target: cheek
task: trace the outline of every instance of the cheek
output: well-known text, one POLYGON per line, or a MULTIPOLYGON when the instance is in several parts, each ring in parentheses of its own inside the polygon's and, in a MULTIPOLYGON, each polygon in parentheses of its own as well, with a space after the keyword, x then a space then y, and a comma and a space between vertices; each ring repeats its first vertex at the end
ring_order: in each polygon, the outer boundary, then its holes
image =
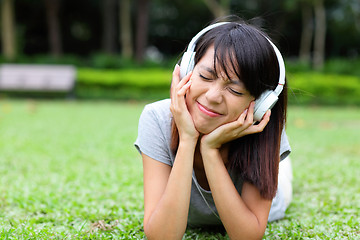
POLYGON ((238 110, 238 108, 236 112, 233 112, 229 117, 229 122, 230 122, 234 121, 238 119, 242 112, 243 111, 239 112, 238 110))
POLYGON ((230 111, 232 114, 229 115, 229 119, 230 121, 234 121, 238 119, 243 112, 249 107, 250 103, 252 100, 250 98, 249 100, 241 102, 242 103, 233 104, 234 108, 233 106, 232 109, 230 111))
POLYGON ((192 83, 189 89, 185 95, 185 100, 188 108, 191 108, 192 106, 192 105, 197 97, 198 94, 199 96, 199 87, 197 83, 191 79, 192 83))
POLYGON ((191 84, 190 89, 194 92, 196 92, 203 91, 206 86, 203 80, 201 80, 198 76, 192 75, 191 79, 190 77, 191 84))

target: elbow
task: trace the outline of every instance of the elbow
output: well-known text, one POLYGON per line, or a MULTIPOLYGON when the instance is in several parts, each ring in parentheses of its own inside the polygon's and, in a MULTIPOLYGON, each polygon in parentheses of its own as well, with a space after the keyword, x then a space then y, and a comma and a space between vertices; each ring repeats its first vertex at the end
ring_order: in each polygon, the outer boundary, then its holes
POLYGON ((151 240, 151 238, 152 240, 151 235, 147 226, 147 223, 146 225, 144 220, 143 227, 144 233, 146 237, 146 239, 151 240))
POLYGON ((231 236, 229 234, 229 239, 234 240, 244 239, 245 240, 260 240, 262 239, 264 235, 259 235, 245 236, 243 235, 239 236, 235 235, 231 236))
POLYGON ((156 233, 154 230, 153 232, 151 226, 149 226, 149 223, 145 223, 145 220, 143 224, 144 233, 146 237, 147 240, 160 239, 162 239, 154 233, 156 233))
POLYGON ((149 229, 149 227, 145 227, 145 224, 144 226, 144 233, 145 235, 147 240, 151 240, 164 239, 164 238, 159 237, 159 232, 157 235, 156 232, 150 230, 152 229, 149 229))
POLYGON ((257 225, 252 227, 248 225, 245 229, 243 227, 239 227, 235 229, 232 232, 228 231, 227 232, 228 235, 231 240, 237 240, 241 239, 248 240, 261 240, 264 236, 266 228, 266 224, 265 226, 254 224, 257 225))
POLYGON ((153 233, 145 232, 146 239, 149 240, 181 240, 182 238, 182 236, 177 236, 173 234, 164 234, 161 232, 153 233))
POLYGON ((245 240, 261 240, 263 238, 264 234, 265 233, 261 234, 254 234, 256 233, 247 235, 246 236, 242 234, 238 235, 237 234, 231 235, 228 233, 229 239, 234 240, 244 239, 245 240))
POLYGON ((149 226, 149 222, 144 220, 143 225, 144 233, 146 237, 147 240, 160 239, 158 236, 157 237, 154 230, 153 232, 151 226, 149 226))
POLYGON ((143 226, 145 236, 147 240, 179 240, 177 239, 181 240, 185 232, 185 231, 181 233, 175 230, 171 229, 167 229, 166 226, 163 226, 158 229, 154 229, 149 223, 145 224, 145 222, 143 226))

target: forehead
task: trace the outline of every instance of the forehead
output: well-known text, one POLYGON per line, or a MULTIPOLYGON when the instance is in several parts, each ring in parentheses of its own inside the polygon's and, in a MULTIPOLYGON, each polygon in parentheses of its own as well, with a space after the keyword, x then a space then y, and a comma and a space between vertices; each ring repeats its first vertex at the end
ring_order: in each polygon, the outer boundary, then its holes
POLYGON ((207 50, 204 55, 200 60, 197 65, 199 65, 200 68, 209 72, 212 74, 225 79, 228 80, 236 81, 242 83, 239 72, 240 72, 236 59, 232 56, 231 51, 231 50, 227 51, 227 54, 216 54, 215 56, 215 48, 212 46, 207 49, 207 50))

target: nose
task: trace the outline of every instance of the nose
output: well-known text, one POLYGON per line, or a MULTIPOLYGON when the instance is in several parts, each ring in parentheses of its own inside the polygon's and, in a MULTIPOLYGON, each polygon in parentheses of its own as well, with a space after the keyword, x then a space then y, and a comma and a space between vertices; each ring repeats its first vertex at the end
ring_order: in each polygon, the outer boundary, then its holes
POLYGON ((205 95, 205 96, 209 103, 214 103, 218 104, 222 102, 223 98, 223 87, 216 83, 217 81, 210 86, 209 87, 205 95))

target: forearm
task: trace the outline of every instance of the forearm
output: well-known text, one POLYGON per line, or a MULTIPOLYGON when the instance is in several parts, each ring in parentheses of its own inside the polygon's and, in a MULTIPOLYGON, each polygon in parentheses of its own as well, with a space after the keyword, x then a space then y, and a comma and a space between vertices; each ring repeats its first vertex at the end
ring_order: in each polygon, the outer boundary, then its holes
POLYGON ((261 239, 264 233, 266 226, 263 221, 259 220, 258 216, 251 211, 237 191, 229 175, 218 150, 210 149, 212 150, 207 149, 202 155, 207 178, 214 200, 217 209, 223 224, 231 240, 232 239, 261 239))
POLYGON ((189 205, 190 199, 194 154, 196 143, 188 141, 180 141, 179 147, 175 159, 165 190, 161 198, 156 207, 147 220, 144 220, 144 229, 148 239, 181 239, 186 229, 189 205))

